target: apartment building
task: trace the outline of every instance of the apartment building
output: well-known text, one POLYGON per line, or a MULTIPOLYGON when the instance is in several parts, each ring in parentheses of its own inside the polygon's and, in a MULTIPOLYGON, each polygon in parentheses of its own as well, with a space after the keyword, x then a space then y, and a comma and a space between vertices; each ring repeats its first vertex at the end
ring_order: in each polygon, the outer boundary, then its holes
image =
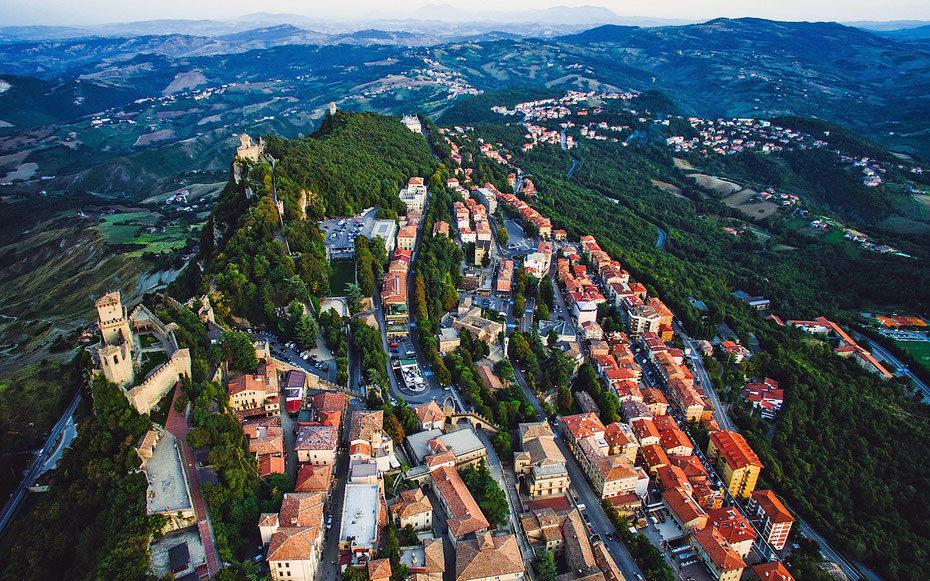
POLYGON ((708 458, 722 468, 722 478, 731 494, 735 497, 743 499, 748 498, 755 488, 757 480, 762 468, 761 462, 740 433, 725 431, 718 431, 710 434, 707 452, 708 458))

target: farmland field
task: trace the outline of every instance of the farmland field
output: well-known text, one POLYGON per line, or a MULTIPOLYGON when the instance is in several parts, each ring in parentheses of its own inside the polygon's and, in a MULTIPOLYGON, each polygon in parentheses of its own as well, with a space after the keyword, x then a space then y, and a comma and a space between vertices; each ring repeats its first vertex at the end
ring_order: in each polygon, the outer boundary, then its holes
POLYGON ((743 188, 734 182, 721 179, 716 177, 698 173, 687 175, 699 185, 707 189, 715 191, 721 195, 726 196, 739 191, 743 188))
POLYGON ((732 208, 736 208, 748 216, 762 219, 772 215, 778 210, 779 205, 770 201, 760 201, 749 203, 748 201, 759 193, 749 188, 745 188, 726 197, 722 200, 726 205, 732 208))

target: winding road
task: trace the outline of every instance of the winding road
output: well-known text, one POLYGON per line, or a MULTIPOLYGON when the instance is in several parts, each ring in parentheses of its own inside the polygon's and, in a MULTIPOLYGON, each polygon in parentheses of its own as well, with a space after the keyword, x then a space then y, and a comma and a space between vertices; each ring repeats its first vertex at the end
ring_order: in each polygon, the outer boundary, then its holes
POLYGON ((662 251, 666 251, 667 232, 658 226, 656 226, 657 230, 657 239, 656 246, 662 250, 662 251))
POLYGON ((50 432, 43 447, 39 451, 38 455, 18 486, 3 507, 2 514, 0 514, 0 536, 5 531, 12 521, 20 504, 29 488, 35 480, 39 476, 47 470, 46 464, 50 454, 61 452, 54 446, 71 419, 77 406, 81 399, 80 391, 78 391, 50 432))

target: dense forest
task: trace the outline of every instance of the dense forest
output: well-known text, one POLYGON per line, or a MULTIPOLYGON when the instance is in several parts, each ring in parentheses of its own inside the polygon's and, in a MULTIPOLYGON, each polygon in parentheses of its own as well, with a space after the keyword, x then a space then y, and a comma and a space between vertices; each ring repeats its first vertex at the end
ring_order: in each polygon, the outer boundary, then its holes
POLYGON ((146 579, 149 567, 148 546, 150 535, 158 533, 165 522, 162 516, 146 516, 145 474, 136 470, 141 461, 133 447, 152 424, 147 416, 141 416, 132 409, 118 387, 98 374, 92 385, 93 409, 79 425, 78 435, 52 475, 52 486, 33 510, 31 518, 20 520, 10 532, 9 543, 0 558, 5 565, 0 574, 4 580, 35 579, 146 579))
MULTIPOLYGON (((172 294, 183 297, 218 289, 223 297, 214 305, 217 315, 224 319, 230 315, 246 318, 253 325, 264 324, 284 331, 293 325, 276 313, 276 308, 289 305, 296 300, 300 304, 329 295, 329 272, 323 236, 316 223, 326 217, 355 214, 368 207, 379 206, 391 214, 404 210, 397 193, 410 177, 432 175, 436 164, 426 140, 405 128, 396 118, 373 114, 337 112, 324 118, 320 128, 308 138, 288 140, 268 136, 266 151, 275 161, 274 165, 237 161, 232 173, 240 176, 238 183, 232 175, 203 231, 200 247, 206 270, 192 263, 171 287, 172 294), (280 217, 274 199, 283 204, 284 214, 280 217)), ((363 295, 371 296, 375 281, 365 268, 360 279, 363 295)))
MULTIPOLYGON (((830 347, 814 345, 798 332, 774 326, 731 295, 737 289, 768 296, 779 314, 800 318, 825 314, 842 318, 842 309, 880 300, 929 304, 927 269, 908 261, 906 269, 895 259, 853 256, 824 244, 811 243, 791 253, 777 253, 725 234, 698 216, 721 209, 722 204, 679 199, 655 189, 649 179, 679 180, 664 152, 637 146, 622 148, 608 142, 579 146, 572 154, 584 162, 568 181, 564 178, 572 162, 567 152, 544 146, 515 156, 515 163, 533 175, 539 194, 538 208, 572 236, 591 234, 654 294, 660 295, 695 336, 713 337, 717 323, 725 323, 746 341, 754 334, 766 354, 758 355, 750 372, 775 378, 786 386, 785 412, 771 443, 761 430, 747 430, 747 436, 767 467, 762 477, 844 550, 890 579, 920 579, 930 548, 930 538, 922 508, 929 503, 928 489, 927 410, 911 401, 908 391, 895 382, 884 382, 833 355, 830 347), (667 253, 656 248, 656 225, 669 232, 667 253), (690 297, 701 298, 711 309, 706 314, 690 306, 690 297)), ((512 151, 518 151, 513 128, 481 124, 479 130, 487 140, 501 141, 512 151)))
POLYGON ((278 161, 275 170, 278 195, 285 205, 285 219, 299 215, 298 199, 301 191, 306 191, 308 196, 307 214, 313 222, 331 216, 353 215, 368 207, 381 206, 401 213, 405 209, 396 194, 411 176, 428 176, 436 165, 426 141, 420 136, 406 129, 397 118, 370 113, 348 113, 338 110, 334 116, 326 116, 317 131, 305 139, 285 140, 275 137, 268 137, 266 152, 278 161))

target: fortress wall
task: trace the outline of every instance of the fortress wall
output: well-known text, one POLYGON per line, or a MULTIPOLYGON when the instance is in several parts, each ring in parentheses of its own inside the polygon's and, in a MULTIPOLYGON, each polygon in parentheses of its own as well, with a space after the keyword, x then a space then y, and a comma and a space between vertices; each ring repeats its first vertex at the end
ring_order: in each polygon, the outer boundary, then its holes
POLYGON ((170 390, 182 375, 190 378, 191 370, 191 359, 188 349, 182 349, 174 352, 168 361, 154 371, 147 379, 137 386, 126 392, 127 398, 140 414, 149 413, 152 409, 170 390))

